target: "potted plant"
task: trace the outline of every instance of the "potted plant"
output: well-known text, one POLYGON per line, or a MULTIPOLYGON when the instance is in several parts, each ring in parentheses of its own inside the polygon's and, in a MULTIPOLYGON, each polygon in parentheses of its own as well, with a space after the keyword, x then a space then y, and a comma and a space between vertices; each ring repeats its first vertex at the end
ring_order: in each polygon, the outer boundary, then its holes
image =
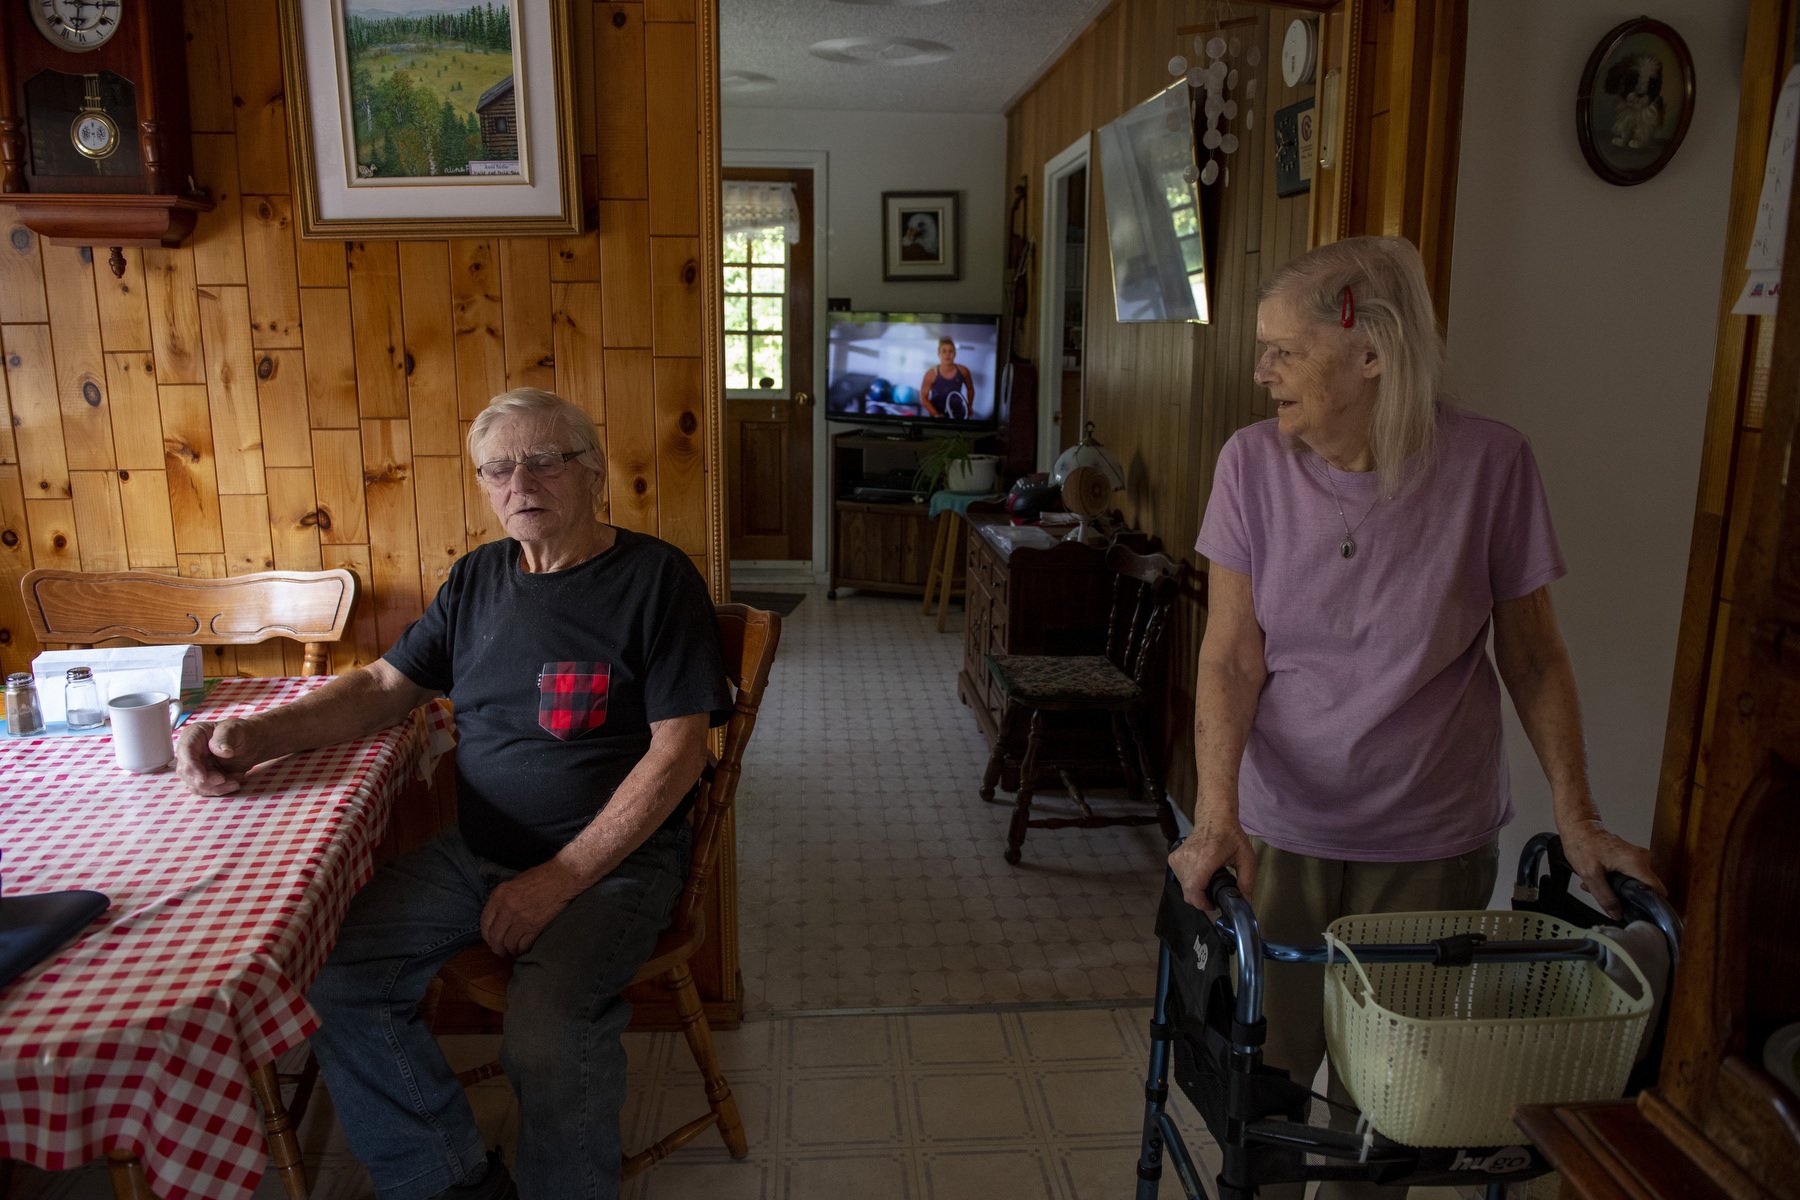
POLYGON ((942 488, 961 493, 982 495, 994 492, 998 455, 975 453, 973 439, 966 435, 951 433, 934 438, 919 456, 913 484, 921 492, 930 493, 942 488))

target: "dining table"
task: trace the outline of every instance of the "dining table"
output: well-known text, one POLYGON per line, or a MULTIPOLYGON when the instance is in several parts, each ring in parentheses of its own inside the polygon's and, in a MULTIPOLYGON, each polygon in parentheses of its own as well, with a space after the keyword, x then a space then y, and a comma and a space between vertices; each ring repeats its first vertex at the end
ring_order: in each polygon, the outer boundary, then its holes
MULTIPOLYGON (((0 989, 0 1156, 55 1172, 110 1158, 117 1194, 128 1195, 118 1164, 163 1200, 240 1200, 251 1195, 273 1160, 289 1196, 306 1195, 296 1136, 281 1102, 273 1064, 319 1026, 305 996, 330 949, 350 899, 371 875, 395 804, 454 740, 449 706, 438 700, 372 737, 293 755, 258 766, 234 794, 212 797, 190 793, 172 768, 136 775, 115 765, 110 735, 0 737, 0 906, 6 897, 81 888, 104 893, 110 906, 62 947, 0 989)), ((208 721, 245 716, 291 701, 329 678, 233 678, 212 686, 189 719, 208 721)))

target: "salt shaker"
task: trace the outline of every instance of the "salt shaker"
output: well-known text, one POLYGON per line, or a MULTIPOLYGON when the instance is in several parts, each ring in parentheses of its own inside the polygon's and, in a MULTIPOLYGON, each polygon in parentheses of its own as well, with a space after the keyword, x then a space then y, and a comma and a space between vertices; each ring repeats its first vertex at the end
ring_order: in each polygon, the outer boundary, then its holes
POLYGON ((97 684, 89 667, 79 666, 68 670, 65 677, 66 723, 71 730, 96 728, 105 722, 105 711, 101 703, 97 684))
POLYGON ((29 672, 18 672, 6 676, 4 694, 8 734, 21 737, 38 735, 44 731, 44 721, 33 677, 29 672))

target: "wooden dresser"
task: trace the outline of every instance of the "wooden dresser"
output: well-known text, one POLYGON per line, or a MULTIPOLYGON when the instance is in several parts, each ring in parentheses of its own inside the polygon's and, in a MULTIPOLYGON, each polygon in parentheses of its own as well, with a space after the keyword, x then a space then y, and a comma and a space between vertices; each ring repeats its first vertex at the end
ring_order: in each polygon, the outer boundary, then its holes
MULTIPOLYGON (((1061 540, 1064 531, 1012 525, 1008 517, 997 514, 970 514, 966 574, 966 621, 963 659, 958 678, 958 696, 971 710, 990 746, 1001 733, 1002 699, 983 661, 987 654, 1097 654, 1104 650, 1104 630, 1110 603, 1110 582, 1104 568, 1104 550, 1061 540)), ((1011 790, 1017 785, 1014 779, 1002 779, 1002 787, 1011 790)))

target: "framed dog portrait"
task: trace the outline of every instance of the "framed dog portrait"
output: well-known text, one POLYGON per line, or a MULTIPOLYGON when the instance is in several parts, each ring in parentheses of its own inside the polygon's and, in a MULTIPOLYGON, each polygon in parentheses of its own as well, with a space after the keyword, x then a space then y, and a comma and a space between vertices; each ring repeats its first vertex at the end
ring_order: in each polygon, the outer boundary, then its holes
POLYGON ((883 249, 883 280, 953 281, 960 279, 959 206, 960 193, 888 192, 882 193, 883 249))
POLYGON ((1694 101, 1695 80, 1692 57, 1682 38, 1667 24, 1648 18, 1637 18, 1618 25, 1601 38, 1584 68, 1576 96, 1576 123, 1581 150, 1594 171, 1610 183, 1626 187, 1643 182, 1658 174, 1675 155, 1688 129, 1694 101))

